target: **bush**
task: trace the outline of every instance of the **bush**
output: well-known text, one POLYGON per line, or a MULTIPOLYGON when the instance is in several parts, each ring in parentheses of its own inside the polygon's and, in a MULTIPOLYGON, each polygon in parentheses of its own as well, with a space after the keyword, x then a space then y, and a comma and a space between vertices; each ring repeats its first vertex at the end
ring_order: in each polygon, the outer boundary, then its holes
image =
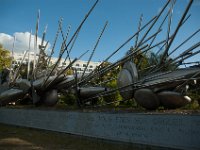
MULTIPOLYGON (((103 100, 107 103, 113 102, 113 106, 118 106, 120 104, 120 100, 122 100, 122 98, 118 90, 117 92, 116 92, 112 94, 107 95, 103 97, 103 100)), ((117 82, 118 81, 114 80, 112 81, 108 83, 107 83, 106 87, 107 85, 107 87, 112 89, 117 88, 117 82)))
POLYGON ((199 91, 192 91, 192 90, 187 93, 187 94, 192 100, 192 102, 185 106, 184 109, 192 109, 193 110, 200 109, 200 96, 199 91))
POLYGON ((68 93, 70 94, 62 95, 60 97, 60 103, 65 103, 63 104, 71 105, 71 106, 76 104, 76 100, 77 100, 76 96, 74 94, 68 93))

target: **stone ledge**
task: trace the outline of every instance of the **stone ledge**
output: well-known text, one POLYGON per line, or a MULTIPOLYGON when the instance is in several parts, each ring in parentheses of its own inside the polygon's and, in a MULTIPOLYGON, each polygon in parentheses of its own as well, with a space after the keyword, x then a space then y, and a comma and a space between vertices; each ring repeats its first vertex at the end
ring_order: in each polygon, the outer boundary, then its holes
POLYGON ((0 122, 2 123, 35 128, 56 131, 73 134, 99 138, 118 141, 141 144, 164 147, 184 149, 200 149, 200 115, 196 114, 195 115, 167 114, 163 115, 163 114, 123 113, 115 113, 93 112, 84 112, 62 111, 48 110, 20 109, 16 109, 0 108, 0 122))

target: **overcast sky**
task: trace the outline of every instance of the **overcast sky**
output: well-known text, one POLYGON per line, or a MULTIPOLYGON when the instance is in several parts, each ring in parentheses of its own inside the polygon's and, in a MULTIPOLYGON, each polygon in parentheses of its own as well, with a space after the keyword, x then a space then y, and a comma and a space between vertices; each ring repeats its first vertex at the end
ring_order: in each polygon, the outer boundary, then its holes
MULTIPOLYGON (((72 35, 76 28, 82 20, 89 9, 94 4, 95 0, 50 0, 46 1, 38 0, 0 0, 0 16, 1 20, 0 25, 0 43, 4 45, 7 49, 12 49, 13 37, 16 36, 15 52, 22 52, 28 49, 28 43, 31 29, 33 33, 32 38, 31 49, 33 49, 33 42, 35 30, 37 13, 38 9, 40 10, 39 36, 38 43, 41 42, 42 33, 47 23, 48 25, 46 40, 49 40, 49 44, 48 49, 50 50, 52 46, 58 26, 58 20, 63 17, 63 31, 66 33, 68 25, 71 25, 70 37, 72 35)), ((144 24, 159 12, 166 2, 166 0, 100 0, 93 12, 84 25, 80 33, 77 41, 71 54, 72 59, 73 58, 77 57, 86 50, 92 50, 103 27, 106 21, 108 21, 108 25, 96 51, 94 55, 93 61, 99 61, 104 59, 116 49, 133 34, 137 31, 140 15, 143 14, 143 20, 142 24, 144 24)), ((200 27, 200 21, 199 17, 200 11, 200 0, 195 0, 189 12, 192 16, 189 18, 188 22, 183 25, 174 42, 171 49, 175 47, 200 27)), ((177 0, 176 5, 173 11, 172 28, 172 34, 178 22, 188 3, 188 0, 177 0)), ((134 38, 130 43, 117 53, 110 61, 114 61, 124 56, 126 52, 134 43, 134 38)), ((198 35, 185 45, 176 53, 172 56, 174 57, 181 51, 186 49, 199 40, 200 33, 198 35)), ((58 56, 59 51, 61 44, 61 35, 56 46, 55 56, 58 56)), ((166 38, 166 25, 161 35, 159 35, 156 41, 166 38)), ((156 31, 155 28, 148 34, 150 35, 156 31)), ((87 60, 90 53, 82 59, 87 60)), ((195 59, 198 59, 200 56, 196 56, 195 59)))

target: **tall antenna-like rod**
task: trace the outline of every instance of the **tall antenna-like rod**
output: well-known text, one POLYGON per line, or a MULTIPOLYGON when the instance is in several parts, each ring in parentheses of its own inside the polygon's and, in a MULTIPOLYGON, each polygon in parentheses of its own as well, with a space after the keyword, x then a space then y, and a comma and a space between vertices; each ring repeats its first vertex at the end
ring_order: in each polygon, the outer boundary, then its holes
POLYGON ((198 33, 200 32, 200 28, 196 31, 190 36, 179 45, 173 50, 169 53, 169 56, 172 54, 183 45, 188 41, 194 36, 198 33))
POLYGON ((166 39, 167 39, 166 47, 168 47, 169 39, 171 28, 172 19, 173 13, 173 8, 175 4, 176 0, 172 1, 172 2, 169 12, 170 10, 170 13, 168 17, 168 22, 167 35, 166 39))
MULTIPOLYGON (((138 32, 140 30, 142 23, 143 18, 143 14, 141 14, 138 26, 138 32)), ((135 42, 135 46, 134 46, 136 49, 138 40, 139 37, 139 33, 137 33, 135 42)))
POLYGON ((82 73, 81 79, 82 79, 85 73, 86 69, 87 69, 90 62, 92 58, 97 47, 104 32, 108 23, 108 22, 107 20, 104 26, 98 39, 91 54, 85 68, 84 67, 83 75, 82 73))
POLYGON ((137 47, 141 46, 142 43, 145 38, 153 27, 157 21, 164 11, 168 5, 170 1, 171 0, 168 0, 164 7, 163 7, 155 19, 151 25, 142 38, 138 44, 137 47))
POLYGON ((175 38, 175 37, 177 34, 186 16, 193 2, 193 0, 190 0, 189 3, 186 8, 178 24, 174 33, 173 34, 172 38, 169 42, 169 43, 165 49, 165 50, 162 56, 160 65, 164 63, 168 54, 169 49, 172 44, 172 43, 175 38))
POLYGON ((28 59, 27 72, 27 79, 29 79, 30 69, 30 54, 31 40, 32 34, 32 30, 30 31, 29 42, 29 46, 28 50, 29 48, 28 55, 28 59))
POLYGON ((91 72, 90 73, 87 77, 83 79, 80 83, 82 83, 86 81, 88 81, 89 77, 90 79, 92 75, 93 76, 94 73, 95 75, 98 70, 98 68, 102 67, 105 62, 106 62, 114 55, 122 48, 136 36, 138 32, 139 33, 140 32, 150 24, 157 16, 154 16, 151 20, 146 23, 143 27, 130 37, 129 36, 128 40, 126 40, 123 44, 118 47, 120 48, 118 48, 113 52, 103 61, 101 63, 96 69, 91 72))
POLYGON ((47 77, 43 84, 43 86, 44 86, 46 82, 51 75, 52 73, 59 63, 61 58, 62 58, 62 56, 65 51, 71 43, 77 34, 80 30, 83 25, 93 10, 97 4, 99 0, 97 0, 86 15, 82 21, 73 35, 63 51, 60 55, 56 63, 50 73, 47 77))
POLYGON ((57 30, 55 38, 51 51, 48 61, 47 65, 48 67, 51 61, 52 56, 54 53, 54 51, 58 37, 59 34, 61 29, 60 27, 62 26, 62 19, 63 21, 62 17, 59 21, 59 23, 58 30, 57 30))
MULTIPOLYGON (((69 52, 70 55, 71 50, 72 52, 73 46, 74 46, 79 34, 79 33, 78 31, 74 39, 73 40, 73 41, 70 47, 68 52, 69 52)), ((66 59, 65 57, 64 64, 66 62, 69 57, 68 58, 69 55, 67 55, 66 59)), ((79 31, 80 31, 80 30, 79 29, 79 31)))
POLYGON ((38 34, 39 24, 40 14, 40 10, 38 10, 37 18, 36 29, 35 34, 34 47, 34 58, 33 67, 32 78, 34 78, 34 72, 36 65, 36 61, 37 47, 37 42, 38 34))
POLYGON ((14 50, 15 46, 16 36, 14 36, 13 41, 12 49, 11 58, 10 70, 10 74, 9 75, 11 80, 9 81, 11 82, 13 80, 14 76, 13 64, 14 54, 14 50))
MULTIPOLYGON (((69 25, 67 31, 66 35, 65 37, 64 34, 61 27, 60 26, 61 32, 61 33, 63 41, 65 41, 66 41, 69 35, 71 27, 71 25, 69 25), (66 37, 66 40, 65 38, 66 37)), ((69 59, 70 64, 71 62, 71 60, 69 55, 69 51, 67 48, 66 52, 67 50, 67 56, 69 59)), ((65 47, 67 46, 66 43, 67 42, 65 42, 63 43, 65 47)), ((64 62, 62 63, 65 63, 65 59, 64 62)), ((61 53, 62 53, 62 52, 61 51, 61 53)))

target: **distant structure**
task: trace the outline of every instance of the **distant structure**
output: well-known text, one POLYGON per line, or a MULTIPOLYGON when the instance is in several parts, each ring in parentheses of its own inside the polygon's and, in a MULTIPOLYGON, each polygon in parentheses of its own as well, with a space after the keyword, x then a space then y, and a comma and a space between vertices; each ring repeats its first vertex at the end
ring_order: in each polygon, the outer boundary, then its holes
MULTIPOLYGON (((74 67, 77 71, 77 74, 82 74, 87 64, 87 61, 79 60, 77 60, 76 63, 73 64, 73 69, 74 67)), ((24 56, 24 53, 14 53, 13 56, 14 57, 13 59, 14 61, 13 60, 13 65, 19 65, 21 63, 24 56)), ((101 62, 94 62, 90 61, 88 68, 87 70, 86 68, 85 74, 89 74, 91 72, 99 65, 100 65, 101 62)), ((33 61, 34 59, 34 52, 30 52, 30 53, 25 56, 27 57, 25 57, 23 62, 24 64, 28 64, 28 60, 33 61)), ((68 59, 65 63, 64 60, 65 59, 61 59, 59 66, 60 67, 65 67, 69 65, 69 61, 68 59)), ((52 65, 56 63, 58 59, 59 58, 53 57, 52 56, 50 64, 52 65)))

